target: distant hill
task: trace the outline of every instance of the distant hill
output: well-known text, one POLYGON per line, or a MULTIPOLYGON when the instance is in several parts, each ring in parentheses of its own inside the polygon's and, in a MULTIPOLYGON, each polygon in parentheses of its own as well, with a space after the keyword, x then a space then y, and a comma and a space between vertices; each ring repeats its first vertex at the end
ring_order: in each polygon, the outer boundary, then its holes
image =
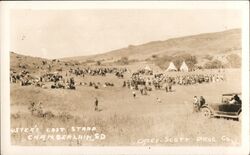
POLYGON ((49 71, 49 67, 51 67, 50 71, 55 71, 61 68, 64 69, 73 67, 77 67, 89 65, 96 65, 99 60, 103 66, 103 64, 110 65, 120 65, 116 62, 123 57, 128 58, 130 64, 138 65, 143 64, 149 64, 156 65, 164 69, 167 65, 164 59, 160 59, 167 56, 174 57, 185 54, 190 54, 196 56, 198 65, 202 66, 209 61, 218 60, 224 64, 228 64, 230 59, 232 65, 230 66, 240 66, 241 52, 241 29, 233 29, 227 31, 212 33, 208 33, 165 40, 166 41, 156 41, 136 46, 130 45, 128 47, 116 50, 101 54, 86 56, 73 57, 69 58, 65 58, 58 60, 53 60, 36 57, 28 56, 23 55, 12 52, 10 54, 10 69, 13 71, 20 71, 26 69, 32 72, 38 72, 46 70, 49 71), (157 63, 159 59, 162 62, 157 63), (229 60, 227 57, 231 56, 229 60))
POLYGON ((10 70, 13 71, 20 71, 24 69, 26 69, 32 72, 33 71, 37 70, 36 66, 40 66, 42 63, 42 61, 48 61, 45 59, 37 57, 27 56, 19 54, 12 52, 10 52, 10 70))
MULTIPOLYGON (((128 57, 129 59, 144 60, 151 58, 153 55, 160 57, 164 55, 174 56, 177 55, 187 53, 197 56, 199 58, 201 58, 206 55, 211 55, 219 59, 223 59, 224 56, 233 53, 241 55, 241 29, 232 29, 226 31, 211 33, 207 33, 196 35, 177 38, 170 39, 163 41, 155 41, 140 45, 130 45, 127 47, 121 49, 115 50, 102 54, 93 55, 89 56, 67 58, 62 60, 74 60, 81 61, 92 60, 111 61, 115 61, 123 57, 128 57)), ((199 59, 199 63, 200 62, 203 61, 199 59)))
POLYGON ((65 61, 62 61, 55 59, 52 60, 43 58, 28 56, 19 54, 14 52, 10 52, 10 71, 19 72, 25 70, 29 71, 31 73, 39 73, 43 74, 45 71, 52 72, 59 70, 57 69, 65 68, 73 66, 74 62, 74 61, 69 62, 65 61))

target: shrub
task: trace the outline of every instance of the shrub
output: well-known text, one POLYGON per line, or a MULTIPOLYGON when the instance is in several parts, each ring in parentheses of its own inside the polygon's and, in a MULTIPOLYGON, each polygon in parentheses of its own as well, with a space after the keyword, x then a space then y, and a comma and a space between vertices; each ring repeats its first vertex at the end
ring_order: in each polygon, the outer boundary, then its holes
POLYGON ((140 61, 137 59, 131 59, 127 62, 129 63, 133 63, 138 62, 140 61))
POLYGON ((76 65, 80 65, 80 62, 76 61, 75 60, 74 65, 78 66, 76 65))
POLYGON ((162 57, 158 57, 153 60, 154 63, 162 69, 166 69, 167 68, 169 63, 172 61, 178 69, 181 65, 184 60, 189 68, 195 68, 193 67, 197 64, 197 60, 196 56, 195 56, 188 54, 184 54, 182 55, 174 56, 174 57, 166 55, 165 55, 162 57))
POLYGON ((221 61, 220 61, 216 59, 217 60, 210 61, 206 63, 205 63, 203 67, 207 69, 214 69, 223 68, 224 67, 221 61))
POLYGON ((95 61, 93 60, 89 59, 84 62, 86 63, 93 63, 95 61))
POLYGON ((152 58, 156 59, 154 58, 158 58, 158 55, 154 54, 153 53, 152 58))
POLYGON ((36 102, 31 102, 29 107, 28 108, 28 109, 31 113, 31 115, 40 116, 40 117, 43 116, 43 110, 42 103, 41 102, 35 103, 36 102))
POLYGON ((46 118, 50 119, 54 117, 55 115, 50 111, 45 111, 47 112, 43 113, 43 117, 46 118))
POLYGON ((226 57, 226 58, 228 62, 228 66, 234 68, 240 68, 241 66, 241 57, 239 55, 235 54, 231 54, 226 57))
POLYGON ((42 104, 42 102, 34 103, 36 102, 31 102, 29 108, 28 106, 28 110, 32 113, 30 114, 36 116, 40 117, 47 118, 49 119, 54 117, 55 115, 50 111, 43 112, 44 110, 42 104))
POLYGON ((165 55, 161 57, 157 57, 157 58, 153 60, 154 63, 162 69, 166 69, 168 66, 166 65, 170 63, 168 62, 171 62, 173 58, 173 57, 166 55, 165 55))
POLYGON ((197 65, 197 57, 189 54, 184 54, 176 56, 175 56, 173 61, 176 67, 179 68, 180 68, 183 61, 185 61, 185 62, 189 68, 193 68, 195 65, 196 63, 197 65))
POLYGON ((129 60, 128 57, 122 57, 116 62, 119 64, 124 65, 128 65, 129 64, 129 60))
POLYGON ((70 114, 66 112, 62 112, 58 114, 58 118, 62 120, 64 122, 66 122, 68 120, 73 118, 74 117, 70 114))
POLYGON ((102 62, 98 61, 95 63, 99 66, 102 64, 100 63, 102 62))
POLYGON ((203 57, 203 58, 210 61, 213 59, 213 56, 212 56, 208 54, 203 57))
POLYGON ((20 113, 18 112, 19 113, 11 114, 11 118, 17 119, 20 118, 20 113))

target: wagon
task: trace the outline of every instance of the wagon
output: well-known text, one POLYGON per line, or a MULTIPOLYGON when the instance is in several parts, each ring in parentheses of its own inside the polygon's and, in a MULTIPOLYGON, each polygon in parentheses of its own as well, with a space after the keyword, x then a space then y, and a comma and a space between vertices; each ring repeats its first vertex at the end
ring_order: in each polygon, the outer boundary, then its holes
POLYGON ((221 103, 207 103, 203 105, 200 109, 201 110, 201 114, 206 118, 217 117, 229 118, 236 119, 240 121, 241 119, 242 104, 241 103, 241 93, 232 93, 228 94, 222 94, 222 98, 221 103))

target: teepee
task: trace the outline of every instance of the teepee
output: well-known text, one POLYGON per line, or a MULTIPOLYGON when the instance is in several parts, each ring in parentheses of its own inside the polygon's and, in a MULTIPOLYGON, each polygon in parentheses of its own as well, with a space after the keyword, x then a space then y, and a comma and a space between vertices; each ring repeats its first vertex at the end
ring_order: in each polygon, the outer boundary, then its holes
POLYGON ((147 70, 151 70, 151 69, 148 65, 143 69, 147 70))
POLYGON ((181 73, 182 72, 188 72, 189 69, 184 60, 180 68, 181 73))
POLYGON ((169 66, 166 71, 169 71, 167 72, 172 71, 177 71, 177 69, 174 64, 173 62, 170 62, 169 66))

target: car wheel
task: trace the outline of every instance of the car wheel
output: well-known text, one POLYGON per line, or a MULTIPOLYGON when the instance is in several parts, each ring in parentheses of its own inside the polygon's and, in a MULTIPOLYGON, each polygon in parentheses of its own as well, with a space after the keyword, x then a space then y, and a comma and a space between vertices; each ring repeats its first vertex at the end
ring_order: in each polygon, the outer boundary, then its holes
POLYGON ((241 112, 238 116, 238 121, 241 121, 242 120, 242 116, 241 112))
POLYGON ((212 113, 210 109, 208 108, 202 108, 201 111, 203 117, 207 118, 211 118, 212 113))

